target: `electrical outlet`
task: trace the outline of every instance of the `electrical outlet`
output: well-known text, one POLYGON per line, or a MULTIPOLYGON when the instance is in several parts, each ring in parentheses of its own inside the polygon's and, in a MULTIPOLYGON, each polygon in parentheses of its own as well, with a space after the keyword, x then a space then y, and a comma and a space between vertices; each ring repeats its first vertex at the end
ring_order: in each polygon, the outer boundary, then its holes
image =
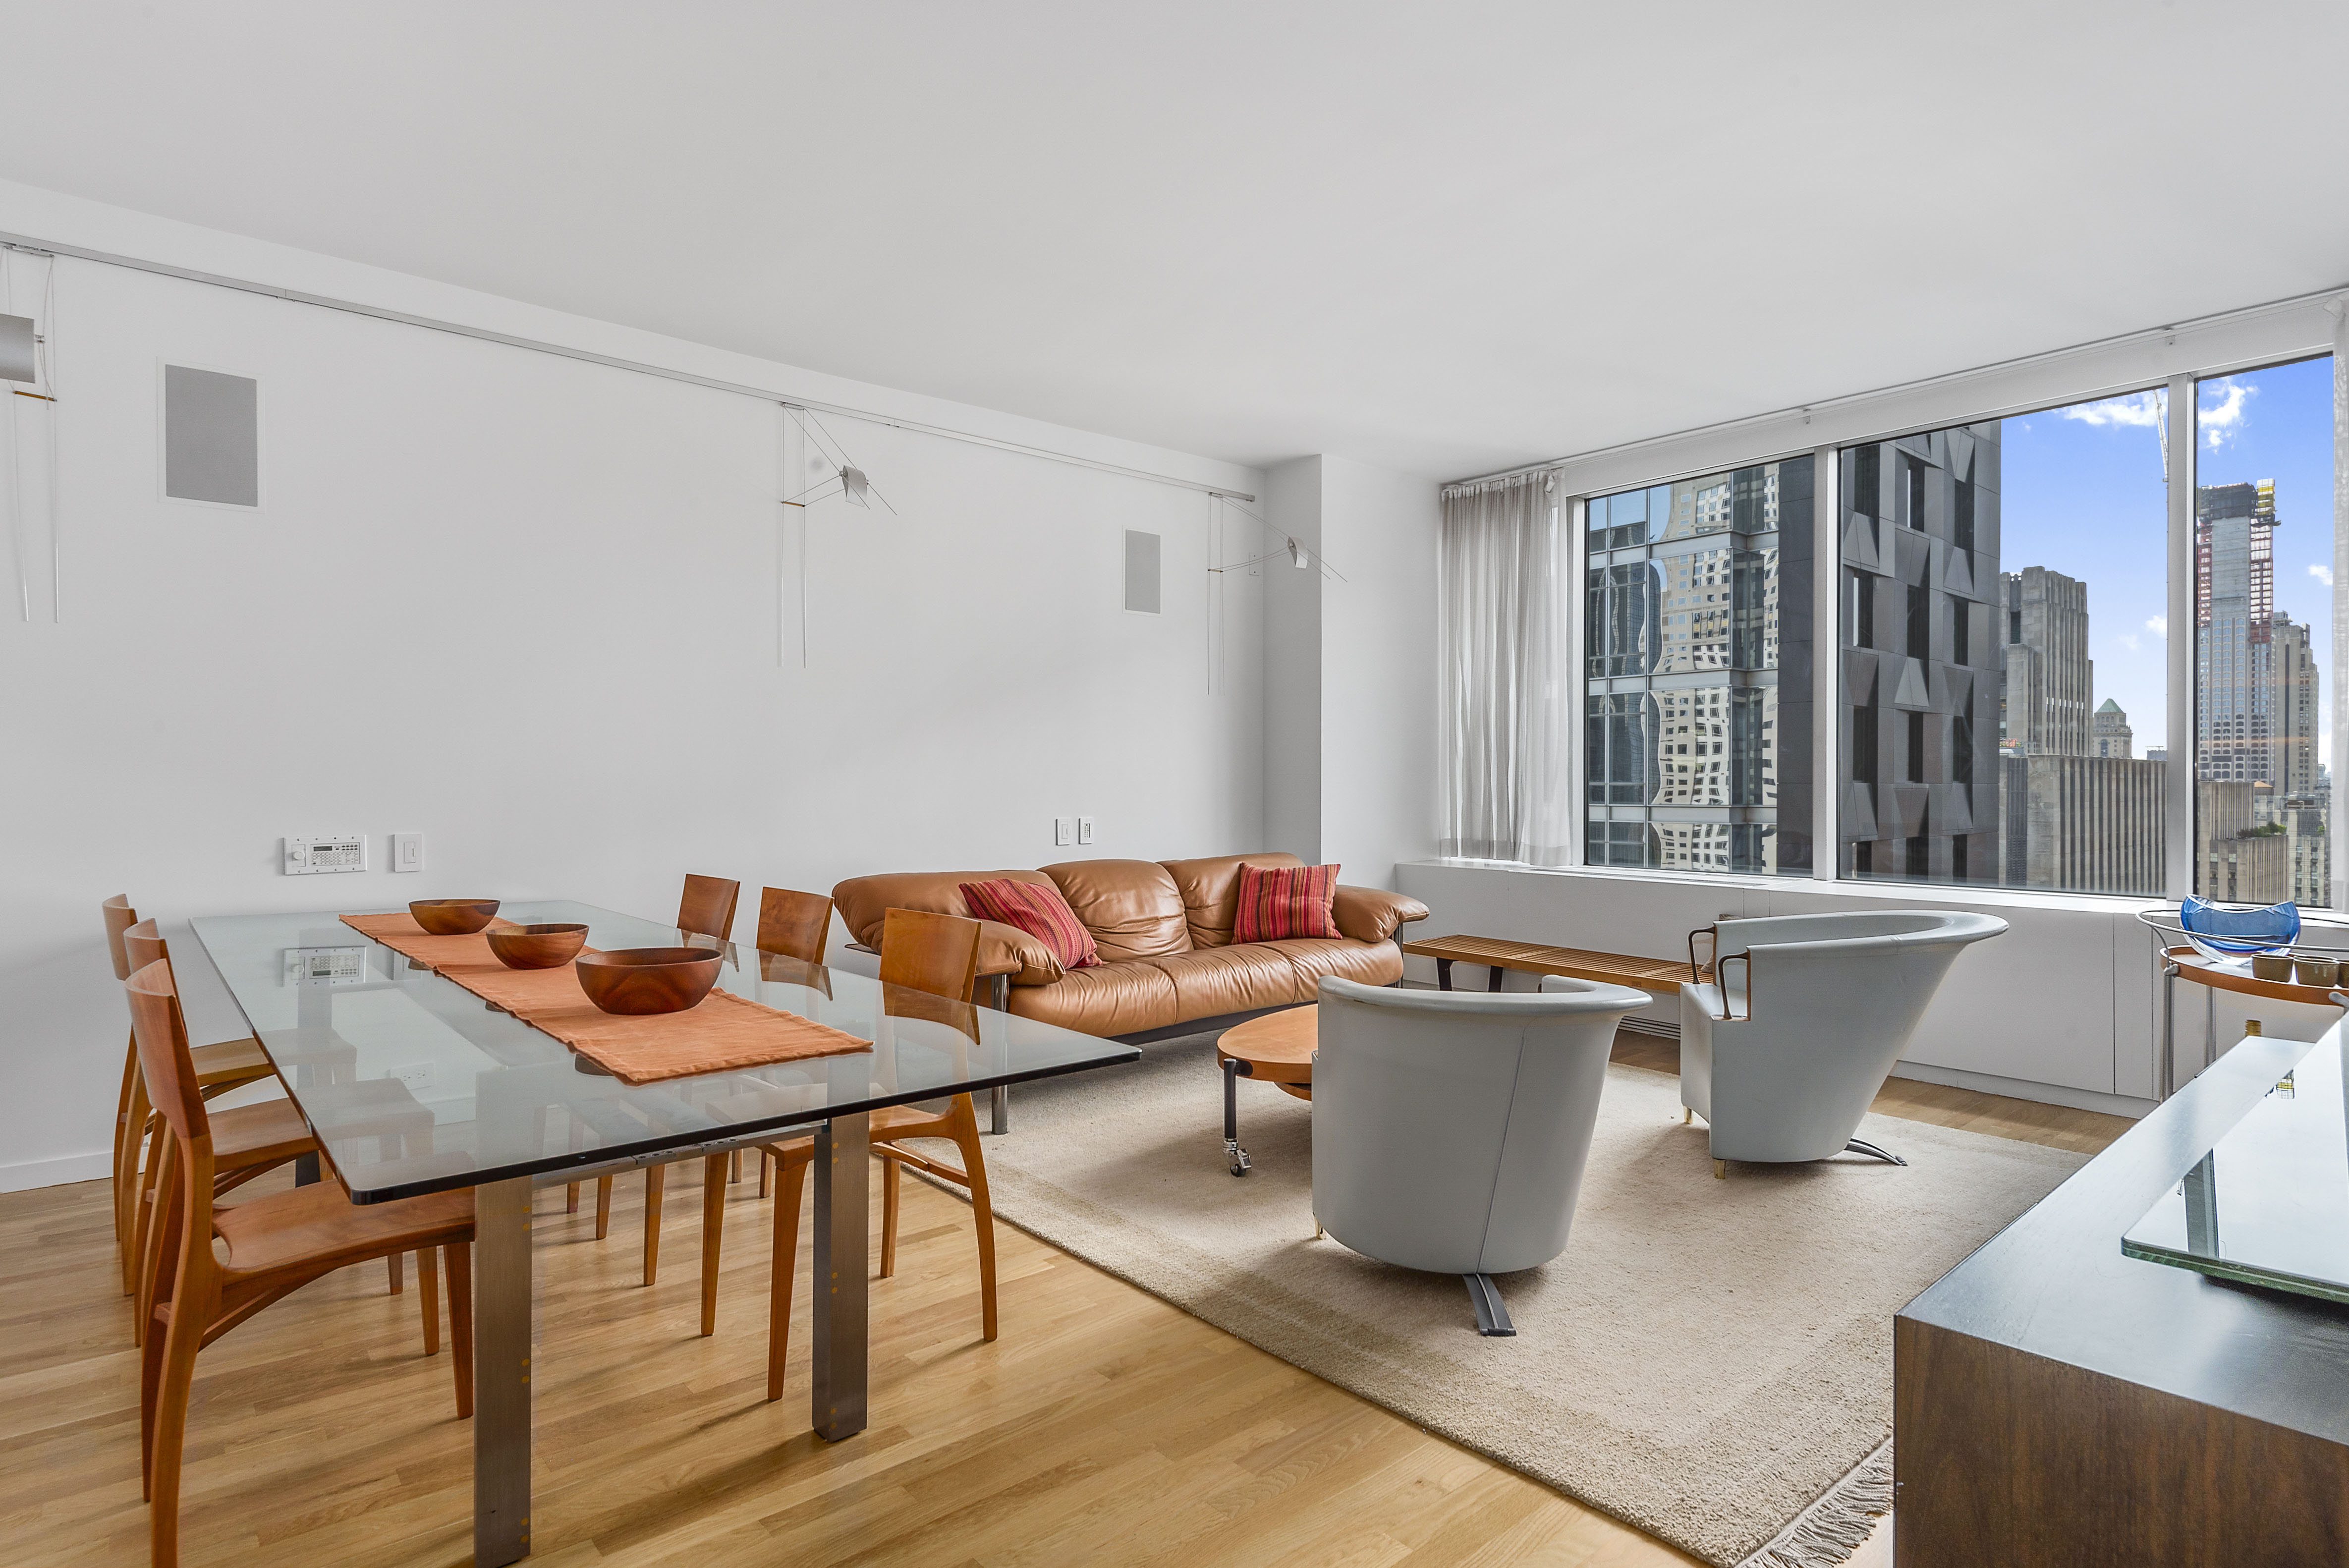
POLYGON ((1094 842, 1095 828, 1094 819, 1089 816, 1080 816, 1078 820, 1078 829, 1077 842, 1081 845, 1090 845, 1094 842))
POLYGON ((416 872, 424 870, 424 841, 422 833, 398 833, 391 835, 390 870, 395 872, 416 872))
POLYGON ((437 1077, 435 1065, 429 1062, 420 1062, 388 1069, 381 1076, 404 1083, 411 1092, 429 1089, 433 1087, 437 1077))
POLYGON ((1055 846, 1069 846, 1074 842, 1077 819, 1071 817, 1056 817, 1054 820, 1055 846))

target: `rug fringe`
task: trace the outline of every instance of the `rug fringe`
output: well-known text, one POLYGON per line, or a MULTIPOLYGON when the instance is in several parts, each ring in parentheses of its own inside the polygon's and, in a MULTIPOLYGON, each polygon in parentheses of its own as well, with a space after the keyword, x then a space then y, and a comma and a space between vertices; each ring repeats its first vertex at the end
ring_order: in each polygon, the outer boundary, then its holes
POLYGON ((1891 1443, 1886 1441, 1807 1507, 1767 1543, 1739 1564, 1737 1568, 1836 1568, 1869 1538, 1881 1517, 1892 1511, 1894 1498, 1891 1443))

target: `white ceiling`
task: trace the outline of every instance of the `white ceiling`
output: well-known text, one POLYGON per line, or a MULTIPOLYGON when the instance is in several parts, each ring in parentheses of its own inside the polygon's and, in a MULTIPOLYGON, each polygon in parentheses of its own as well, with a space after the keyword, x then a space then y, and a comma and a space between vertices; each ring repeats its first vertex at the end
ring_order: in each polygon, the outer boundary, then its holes
POLYGON ((2224 4, 1643 5, 950 4, 486 3, 142 5, 0 0, 6 110, 0 177, 861 378, 1253 464, 1319 450, 1447 478, 1828 397, 2349 282, 2349 174, 2340 115, 2349 5, 2224 4))

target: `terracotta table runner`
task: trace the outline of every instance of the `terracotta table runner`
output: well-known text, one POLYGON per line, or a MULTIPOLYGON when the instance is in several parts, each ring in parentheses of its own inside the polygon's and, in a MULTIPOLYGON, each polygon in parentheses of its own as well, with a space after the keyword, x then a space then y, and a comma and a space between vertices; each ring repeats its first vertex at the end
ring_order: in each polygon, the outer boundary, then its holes
POLYGON ((604 1013, 586 998, 571 964, 543 970, 511 970, 495 959, 485 934, 435 936, 424 933, 407 912, 342 916, 343 923, 563 1042, 630 1086, 871 1049, 871 1041, 718 988, 693 1008, 667 1015, 621 1016, 604 1013))

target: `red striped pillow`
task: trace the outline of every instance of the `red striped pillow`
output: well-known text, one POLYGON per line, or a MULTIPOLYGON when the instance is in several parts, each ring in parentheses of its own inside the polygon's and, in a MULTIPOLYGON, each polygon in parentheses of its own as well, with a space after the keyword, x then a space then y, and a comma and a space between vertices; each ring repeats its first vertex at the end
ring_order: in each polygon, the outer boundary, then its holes
POLYGON ((1268 868, 1242 863, 1232 942, 1237 944, 1305 937, 1339 937, 1332 911, 1339 864, 1307 867, 1268 868))
POLYGON ((1044 943, 1066 971, 1100 964, 1093 938, 1056 887, 1009 879, 962 883, 958 889, 968 905, 983 918, 1015 927, 1044 943))

